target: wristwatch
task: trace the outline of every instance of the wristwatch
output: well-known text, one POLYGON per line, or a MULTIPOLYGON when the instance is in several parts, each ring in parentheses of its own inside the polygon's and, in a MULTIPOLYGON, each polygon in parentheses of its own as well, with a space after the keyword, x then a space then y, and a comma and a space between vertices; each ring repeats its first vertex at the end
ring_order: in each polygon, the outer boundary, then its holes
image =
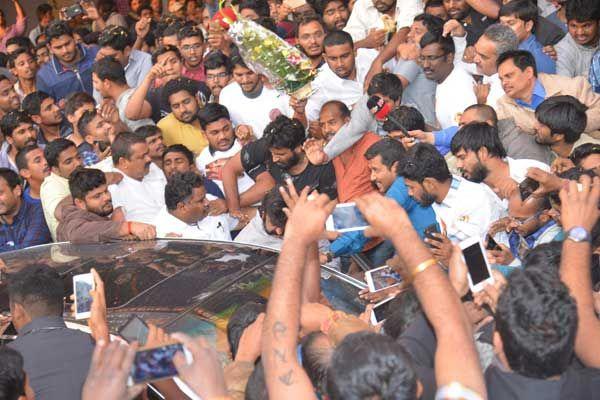
POLYGON ((591 236, 589 232, 584 228, 580 226, 575 226, 567 231, 567 238, 566 238, 578 243, 581 242, 590 242, 591 244, 591 236))

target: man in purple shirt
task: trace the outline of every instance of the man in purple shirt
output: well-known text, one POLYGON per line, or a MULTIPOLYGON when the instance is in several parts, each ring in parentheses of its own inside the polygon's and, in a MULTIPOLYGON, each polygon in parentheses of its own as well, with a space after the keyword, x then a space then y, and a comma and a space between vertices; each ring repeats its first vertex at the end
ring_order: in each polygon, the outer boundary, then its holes
POLYGON ((16 13, 16 23, 7 27, 6 23, 6 19, 4 13, 0 9, 0 52, 6 52, 6 43, 10 38, 18 36, 23 35, 26 25, 26 19, 25 14, 23 9, 17 0, 13 0, 14 5, 16 13))

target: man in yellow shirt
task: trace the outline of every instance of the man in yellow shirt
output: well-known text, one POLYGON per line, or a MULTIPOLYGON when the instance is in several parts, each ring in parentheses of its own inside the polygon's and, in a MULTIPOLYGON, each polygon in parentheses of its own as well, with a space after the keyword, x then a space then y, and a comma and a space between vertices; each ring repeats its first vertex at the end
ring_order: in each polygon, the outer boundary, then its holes
POLYGON ((197 115, 199 109, 202 105, 200 100, 196 96, 197 88, 193 81, 187 78, 178 78, 170 81, 166 84, 163 90, 164 99, 168 102, 171 108, 171 113, 160 120, 157 125, 162 130, 164 145, 169 146, 175 144, 183 144, 196 155, 197 155, 209 144, 200 126, 197 115))

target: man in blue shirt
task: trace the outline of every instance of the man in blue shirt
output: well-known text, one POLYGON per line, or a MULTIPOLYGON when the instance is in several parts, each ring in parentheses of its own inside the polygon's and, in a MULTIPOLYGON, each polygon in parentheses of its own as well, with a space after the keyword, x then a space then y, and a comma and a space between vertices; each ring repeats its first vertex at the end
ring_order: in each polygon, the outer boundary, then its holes
POLYGON ((0 252, 9 251, 51 242, 51 237, 45 221, 42 209, 41 204, 26 200, 22 196, 22 189, 21 182, 18 175, 13 171, 7 168, 0 168, 0 252))
MULTIPOLYGON (((425 228, 436 223, 435 214, 431 206, 423 207, 409 195, 403 178, 398 176, 398 171, 403 160, 406 155, 406 151, 401 143, 388 137, 373 144, 365 153, 371 173, 371 181, 380 193, 397 201, 406 211, 417 233, 423 238, 425 228)), ((331 257, 356 254, 360 252, 369 239, 365 237, 362 231, 344 233, 331 244, 330 249, 331 257)), ((393 255, 393 247, 388 242, 384 242, 366 254, 374 266, 380 266, 393 255)))
POLYGON ((36 81, 38 90, 47 93, 57 100, 64 98, 70 93, 83 91, 92 94, 92 68, 98 50, 97 46, 88 46, 78 45, 74 40, 71 28, 63 21, 53 21, 46 30, 48 47, 52 55, 48 63, 44 64, 37 73, 36 81))
POLYGON ((508 26, 515 32, 519 41, 519 49, 528 51, 534 55, 538 73, 556 74, 556 64, 554 60, 544 53, 542 44, 537 39, 533 32, 534 32, 538 15, 536 5, 530 0, 514 0, 503 5, 500 10, 499 18, 501 24, 508 26))

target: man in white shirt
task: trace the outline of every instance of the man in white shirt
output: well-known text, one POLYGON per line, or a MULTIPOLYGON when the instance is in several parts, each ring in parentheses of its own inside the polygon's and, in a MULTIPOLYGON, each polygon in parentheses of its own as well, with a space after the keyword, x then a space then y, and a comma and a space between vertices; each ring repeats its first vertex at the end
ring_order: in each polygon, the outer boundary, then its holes
POLYGON ((266 126, 278 115, 284 115, 290 117, 294 116, 294 111, 290 105, 290 97, 264 85, 261 76, 257 74, 247 67, 239 53, 234 51, 231 57, 231 61, 233 65, 233 81, 221 90, 219 97, 219 103, 225 106, 229 110, 232 122, 236 125, 248 125, 252 128, 254 136, 258 139, 262 137, 266 126))
POLYGON ((424 6, 422 0, 357 0, 354 6, 347 24, 344 30, 352 35, 353 40, 357 43, 357 47, 376 47, 381 46, 384 42, 378 43, 374 46, 369 43, 367 46, 357 42, 374 37, 375 33, 384 30, 383 38, 387 32, 389 32, 388 21, 395 22, 397 30, 410 27, 415 16, 423 12, 424 6))
POLYGON ((437 83, 436 93, 435 108, 438 123, 440 128, 444 129, 457 124, 462 111, 469 106, 478 102, 473 89, 473 80, 470 74, 462 68, 454 65, 455 46, 451 37, 444 37, 440 35, 426 35, 420 40, 421 51, 419 61, 427 78, 437 83))
POLYGON ((195 172, 177 173, 171 176, 165 188, 165 205, 151 223, 156 226, 157 237, 178 237, 186 239, 231 241, 230 230, 236 227, 238 221, 225 214, 214 216, 208 216, 209 207, 202 177, 195 172))
MULTIPOLYGON (((234 132, 229 113, 226 107, 220 104, 214 103, 208 103, 205 108, 200 111, 199 118, 200 124, 204 132, 209 144, 200 154, 196 159, 196 166, 202 175, 212 179, 223 191, 222 172, 222 168, 228 160, 240 151, 242 147, 235 137, 234 132)), ((242 194, 256 183, 244 172, 238 179, 238 193, 242 194)))
POLYGON ((333 31, 326 36, 323 43, 326 64, 319 69, 319 73, 311 85, 316 91, 308 100, 306 107, 306 116, 309 121, 318 121, 321 106, 331 100, 340 100, 350 108, 357 102, 364 92, 364 82, 372 62, 377 57, 377 52, 369 49, 355 49, 352 37, 345 31, 333 31))
POLYGON ((161 170, 153 164, 149 154, 148 146, 143 138, 133 133, 127 132, 118 135, 111 146, 112 160, 117 171, 123 175, 122 181, 109 187, 115 208, 122 207, 127 221, 136 221, 150 224, 164 205, 164 188, 167 180, 161 170))
POLYGON ((409 152, 409 158, 400 174, 405 180, 409 194, 423 206, 432 206, 442 229, 451 241, 457 243, 471 237, 483 238, 491 223, 499 219, 505 212, 498 203, 494 202, 488 191, 483 186, 452 175, 444 158, 432 144, 418 143, 409 152))

